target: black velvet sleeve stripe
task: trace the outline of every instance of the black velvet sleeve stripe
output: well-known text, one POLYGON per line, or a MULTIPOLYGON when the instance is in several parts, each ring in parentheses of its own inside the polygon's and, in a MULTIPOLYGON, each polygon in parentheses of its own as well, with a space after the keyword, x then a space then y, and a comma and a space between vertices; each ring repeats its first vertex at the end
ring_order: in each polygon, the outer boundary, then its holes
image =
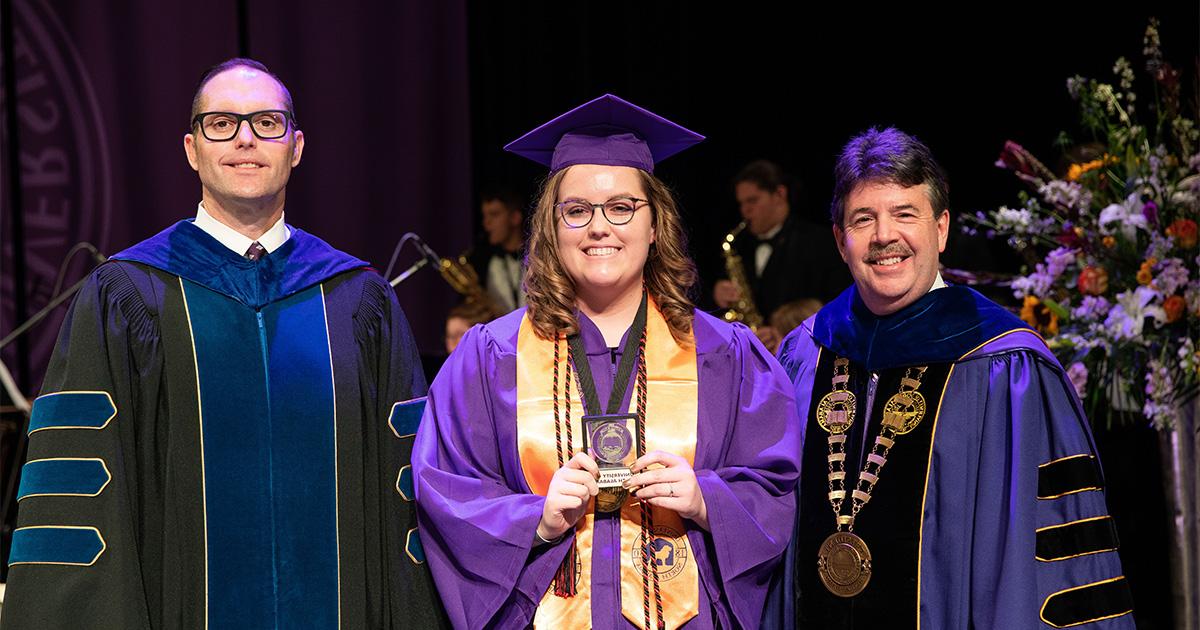
POLYGON ((1063 560, 1089 554, 1116 550, 1118 546, 1117 532, 1110 516, 1102 516, 1038 529, 1036 533, 1036 559, 1047 562, 1063 560))
POLYGON ((1102 485, 1094 456, 1085 454, 1053 460, 1039 466, 1038 487, 1038 499, 1052 499, 1079 492, 1102 489, 1102 485))
POLYGON ((1044 622, 1056 628, 1066 628, 1121 616, 1132 612, 1132 599, 1125 576, 1123 576, 1053 593, 1044 602, 1040 615, 1044 622))

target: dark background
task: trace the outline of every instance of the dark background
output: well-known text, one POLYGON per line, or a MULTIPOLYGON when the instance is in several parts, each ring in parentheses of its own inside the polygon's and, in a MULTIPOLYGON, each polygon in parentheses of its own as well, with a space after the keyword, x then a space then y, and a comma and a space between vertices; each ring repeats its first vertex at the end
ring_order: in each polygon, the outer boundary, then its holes
MULTIPOLYGON (((827 213, 833 159, 848 137, 870 126, 895 125, 924 139, 950 174, 952 212, 967 213, 1016 202, 1017 181, 993 164, 1005 139, 1023 144, 1054 168, 1060 157, 1053 140, 1077 120, 1064 83, 1075 74, 1111 81, 1113 61, 1123 55, 1140 71, 1143 33, 1149 16, 1158 15, 1166 58, 1194 75, 1200 37, 1200 5, 1195 0, 1106 6, 1096 3, 972 3, 941 11, 838 3, 830 6, 737 2, 702 11, 695 2, 285 2, 281 0, 216 0, 209 2, 0 0, 4 117, 0 124, 0 337, 51 299, 60 265, 72 244, 86 239, 110 255, 194 213, 200 189, 180 147, 195 82, 208 66, 241 53, 261 59, 290 86, 308 145, 289 187, 287 220, 382 269, 401 233, 414 230, 444 256, 469 248, 479 230, 477 190, 504 185, 531 196, 545 170, 500 148, 537 124, 605 92, 615 93, 709 137, 706 142, 661 164, 656 173, 676 189, 690 228, 691 244, 707 287, 720 266, 717 243, 738 220, 729 180, 739 167, 756 157, 776 160, 799 181, 794 209, 820 221, 827 213)), ((1109 501, 1120 525, 1123 558, 1143 628, 1169 627, 1166 528, 1154 432, 1142 427, 1097 434, 1109 481, 1109 501)), ((441 319, 456 297, 434 273, 425 270, 397 290, 423 351, 435 365, 441 353, 441 319)), ((28 395, 36 392, 64 310, 60 310, 0 354, 28 395)), ((951 267, 1016 271, 1017 257, 1002 244, 968 240, 955 230, 944 261, 951 267)), ((11 412, 4 416, 5 557, 25 419, 11 412)), ((82 254, 66 267, 65 287, 84 275, 91 266, 82 254)), ((406 251, 401 269, 416 258, 406 251)))

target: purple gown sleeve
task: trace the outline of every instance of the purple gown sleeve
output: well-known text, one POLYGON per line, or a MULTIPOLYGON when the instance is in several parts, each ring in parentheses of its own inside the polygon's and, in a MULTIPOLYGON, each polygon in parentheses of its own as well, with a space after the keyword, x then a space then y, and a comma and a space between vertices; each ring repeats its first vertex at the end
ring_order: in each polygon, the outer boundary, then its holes
POLYGON ((690 537, 699 549, 697 538, 703 536, 711 566, 702 565, 701 576, 713 602, 718 602, 718 617, 731 613, 734 619, 721 619, 725 626, 756 627, 762 614, 768 583, 791 536, 796 508, 794 490, 798 476, 799 456, 799 424, 793 399, 792 388, 782 368, 747 328, 735 325, 728 365, 723 368, 715 361, 706 361, 701 368, 701 383, 718 382, 729 383, 725 388, 702 387, 701 434, 695 469, 707 509, 711 533, 692 531, 690 537), (728 410, 728 420, 717 420, 717 409, 728 410), (712 389, 729 399, 716 402, 712 389), (723 377, 712 373, 725 370, 723 377))
MULTIPOLYGON (((1104 494, 1101 490, 1080 491, 1053 498, 1039 498, 1039 466, 1075 455, 1096 456, 1086 419, 1074 391, 1057 364, 1029 350, 998 354, 989 359, 985 412, 981 437, 974 539, 970 553, 971 597, 971 623, 976 629, 1047 627, 1054 614, 1046 600, 1053 594, 1069 591, 1078 597, 1087 595, 1074 589, 1122 577, 1121 563, 1115 549, 1075 556, 1068 552, 1046 554, 1050 539, 1036 530, 1092 519, 1102 520, 1108 516, 1104 494)), ((1123 614, 1128 596, 1127 586, 1119 579, 1090 602, 1086 598, 1074 601, 1070 615, 1079 619, 1096 619, 1082 627, 1100 629, 1134 627, 1133 614, 1123 614)))
POLYGON ((515 388, 512 376, 503 376, 497 368, 497 345, 484 328, 477 326, 467 333, 433 382, 412 455, 423 547, 442 601, 455 627, 473 628, 525 626, 530 620, 568 548, 567 541, 533 548, 534 534, 543 509, 544 497, 528 493, 515 449, 515 416, 511 402, 504 400, 504 393, 515 388))

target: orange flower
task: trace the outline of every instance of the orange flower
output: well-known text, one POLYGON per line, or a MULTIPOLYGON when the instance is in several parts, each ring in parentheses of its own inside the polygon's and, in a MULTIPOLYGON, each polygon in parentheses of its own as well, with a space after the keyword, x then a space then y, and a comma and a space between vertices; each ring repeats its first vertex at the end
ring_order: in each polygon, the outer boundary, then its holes
POLYGON ((1184 218, 1178 218, 1166 230, 1166 234, 1173 237, 1181 248, 1186 249, 1194 248, 1197 244, 1198 240, 1198 229, 1196 221, 1184 218))
POLYGON ((1035 296, 1025 296, 1020 315, 1021 319, 1045 336, 1055 336, 1058 332, 1058 316, 1046 306, 1035 296))
POLYGON ((1114 237, 1110 235, 1103 236, 1102 242, 1103 246, 1108 249, 1112 249, 1115 245, 1116 241, 1114 237))
POLYGON ((1105 164, 1114 164, 1119 161, 1117 157, 1105 154, 1102 157, 1085 163, 1073 164, 1069 166, 1066 178, 1069 181, 1075 181, 1087 172, 1098 169, 1103 168, 1105 164))
POLYGON ((1142 263, 1139 270, 1136 275, 1136 279, 1139 284, 1143 286, 1146 286, 1150 285, 1153 279, 1152 268, 1158 262, 1156 258, 1151 257, 1142 263))
POLYGON ((1173 323, 1179 320, 1183 315, 1186 309, 1186 301, 1182 296, 1176 295, 1172 295, 1165 300, 1163 304, 1163 308, 1168 323, 1173 323))
POLYGON ((1088 266, 1083 269, 1078 277, 1077 286, 1080 292, 1086 295, 1102 295, 1107 291, 1108 285, 1108 275, 1106 271, 1103 267, 1095 266, 1088 266))
POLYGON ((1037 325, 1035 308, 1040 304, 1040 300, 1036 297, 1028 294, 1024 299, 1020 314, 1020 318, 1031 326, 1037 325))
POLYGON ((1112 160, 1106 154, 1103 159, 1098 159, 1083 163, 1070 165, 1067 175, 1067 181, 1076 181, 1084 174, 1090 171, 1103 167, 1106 160, 1112 160))

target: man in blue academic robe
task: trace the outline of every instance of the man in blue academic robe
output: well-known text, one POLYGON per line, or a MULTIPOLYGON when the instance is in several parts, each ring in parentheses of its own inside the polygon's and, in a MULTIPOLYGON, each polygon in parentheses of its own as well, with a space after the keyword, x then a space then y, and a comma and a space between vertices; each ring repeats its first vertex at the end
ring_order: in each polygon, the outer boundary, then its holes
POLYGON ((437 625, 442 617, 414 535, 415 513, 404 475, 415 429, 401 402, 424 394, 425 385, 408 325, 387 282, 356 259, 283 222, 284 189, 304 147, 287 88, 259 62, 237 58, 210 69, 198 87, 184 149, 203 186, 198 215, 120 253, 93 272, 70 309, 30 421, 28 458, 19 487, 20 515, 9 558, 11 569, 3 617, 4 628, 381 628, 437 625))
POLYGON ((779 357, 793 380, 803 428, 797 522, 785 567, 775 582, 763 622, 765 627, 851 628, 1132 628, 1131 599, 1118 556, 1115 526, 1107 514, 1101 472, 1088 424, 1072 385, 1042 339, 1019 319, 967 287, 945 285, 937 269, 949 228, 945 179, 925 145, 901 131, 872 129, 851 140, 838 161, 832 215, 837 246, 856 283, 785 339, 779 357))

